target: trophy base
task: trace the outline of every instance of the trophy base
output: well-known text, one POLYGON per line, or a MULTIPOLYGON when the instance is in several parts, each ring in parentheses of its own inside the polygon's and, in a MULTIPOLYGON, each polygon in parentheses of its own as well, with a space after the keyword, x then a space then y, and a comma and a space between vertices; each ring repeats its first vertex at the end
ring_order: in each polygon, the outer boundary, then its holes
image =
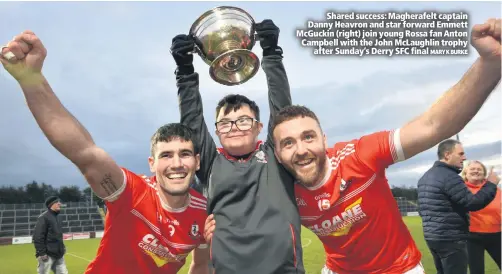
POLYGON ((217 82, 224 85, 231 86, 242 84, 246 82, 250 79, 257 73, 260 66, 260 62, 257 56, 252 51, 245 49, 234 49, 226 52, 220 55, 211 63, 209 73, 212 79, 217 82))

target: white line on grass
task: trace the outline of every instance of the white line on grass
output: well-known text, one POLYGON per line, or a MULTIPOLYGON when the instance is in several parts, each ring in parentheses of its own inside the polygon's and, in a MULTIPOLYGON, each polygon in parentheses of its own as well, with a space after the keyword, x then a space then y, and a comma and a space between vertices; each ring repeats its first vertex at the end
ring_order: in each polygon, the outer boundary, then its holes
POLYGON ((84 258, 74 254, 66 252, 68 253, 65 254, 67 254, 74 257, 84 260, 88 262, 91 262, 91 260, 84 258))
POLYGON ((305 248, 309 246, 312 242, 312 240, 310 239, 304 239, 309 242, 307 243, 302 244, 302 248, 305 248))

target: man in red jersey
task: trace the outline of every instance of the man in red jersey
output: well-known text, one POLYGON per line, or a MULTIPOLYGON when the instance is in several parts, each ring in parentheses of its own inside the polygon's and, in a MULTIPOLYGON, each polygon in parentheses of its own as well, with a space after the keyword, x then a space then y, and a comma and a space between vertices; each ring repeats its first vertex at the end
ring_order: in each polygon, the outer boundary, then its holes
MULTIPOLYGON (((426 112, 397 130, 376 132, 348 142, 340 142, 329 148, 316 115, 306 107, 296 106, 285 107, 274 117, 273 130, 276 157, 298 180, 295 190, 297 202, 303 225, 313 231, 323 243, 326 254, 326 264, 322 271, 323 274, 403 274, 424 274, 420 253, 403 221, 385 176, 385 169, 392 164, 409 158, 432 147, 441 141, 459 132, 475 115, 500 80, 500 20, 490 19, 485 24, 473 26, 472 44, 481 55, 460 81, 448 91, 426 112)), ((209 217, 205 227, 206 238, 210 240, 215 224, 209 217)))
POLYGON ((368 273, 423 274, 424 270, 420 263, 421 254, 403 221, 385 176, 385 169, 392 164, 404 160, 405 151, 410 151, 404 143, 411 144, 402 138, 411 130, 406 127, 393 131, 383 131, 367 135, 355 140, 337 143, 332 147, 328 148, 316 115, 306 107, 292 106, 281 111, 275 119, 276 125, 274 132, 275 144, 280 146, 276 152, 281 162, 298 180, 295 189, 297 203, 303 225, 315 233, 324 245, 326 256, 326 263, 322 274, 368 273))
POLYGON ((398 129, 373 133, 347 142, 339 142, 329 149, 316 115, 307 108, 296 106, 283 108, 275 117, 273 131, 277 158, 299 181, 295 188, 297 202, 303 225, 316 233, 324 245, 327 258, 323 273, 327 274, 386 273, 406 274, 425 273, 420 263, 421 255, 403 221, 385 176, 385 168, 397 162, 402 161, 431 148, 441 141, 458 133, 475 115, 500 81, 501 59, 500 20, 490 19, 486 23, 473 26, 471 43, 478 52, 480 56, 458 83, 451 88, 430 108, 426 112, 398 129))
POLYGON ((200 164, 200 159, 193 135, 190 129, 180 124, 168 124, 158 129, 151 139, 151 156, 148 160, 153 177, 140 176, 118 165, 106 152, 95 144, 87 130, 67 111, 56 96, 42 73, 42 67, 47 51, 37 36, 32 31, 24 31, 1 49, 0 59, 5 69, 18 81, 26 99, 29 108, 46 137, 55 148, 78 167, 95 193, 106 201, 107 209, 104 236, 101 242, 96 259, 88 266, 86 273, 158 273, 169 274, 177 273, 184 264, 187 256, 193 250, 193 258, 189 273, 208 274, 209 251, 202 235, 202 227, 207 216, 205 198, 189 187, 200 164))
POLYGON ((106 216, 104 236, 98 249, 97 256, 88 266, 86 274, 110 272, 127 273, 177 273, 185 263, 185 259, 194 249, 190 273, 208 273, 209 252, 202 235, 202 227, 207 216, 206 207, 206 199, 189 186, 194 178, 194 173, 199 167, 199 155, 195 150, 192 132, 186 127, 180 124, 169 124, 158 129, 151 140, 151 156, 149 160, 151 170, 156 176, 150 177, 137 175, 126 169, 122 168, 124 172, 124 182, 115 192, 104 198, 108 208, 106 216))

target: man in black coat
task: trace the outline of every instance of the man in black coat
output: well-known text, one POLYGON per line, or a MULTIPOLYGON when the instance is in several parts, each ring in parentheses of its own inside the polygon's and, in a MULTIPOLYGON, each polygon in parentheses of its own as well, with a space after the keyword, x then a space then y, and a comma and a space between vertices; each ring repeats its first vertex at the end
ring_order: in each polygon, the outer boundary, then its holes
POLYGON ((422 177, 418 183, 418 193, 419 213, 423 222, 424 237, 432 254, 438 274, 467 274, 467 244, 466 240, 469 232, 469 211, 478 211, 487 206, 495 197, 499 178, 494 175, 486 179, 491 183, 485 184, 475 195, 468 189, 459 174, 466 159, 462 145, 459 141, 450 139, 440 143, 438 147, 438 160, 422 177))
POLYGON ((38 261, 38 265, 37 269, 39 274, 49 274, 51 270, 57 274, 67 274, 68 272, 64 259, 64 255, 66 250, 63 240, 63 234, 61 221, 58 217, 60 210, 61 204, 58 197, 52 196, 45 201, 48 210, 41 214, 38 219, 33 237, 33 240, 36 251, 36 257, 38 261))

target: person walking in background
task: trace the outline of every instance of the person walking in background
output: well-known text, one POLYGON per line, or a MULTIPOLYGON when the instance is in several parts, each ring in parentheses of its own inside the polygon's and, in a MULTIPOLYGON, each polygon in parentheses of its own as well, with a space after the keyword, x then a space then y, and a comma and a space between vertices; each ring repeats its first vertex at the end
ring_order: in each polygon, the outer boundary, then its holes
POLYGON ((61 204, 59 198, 55 196, 52 196, 46 199, 45 204, 48 210, 43 213, 39 216, 35 227, 35 231, 33 236, 33 240, 36 252, 36 257, 38 261, 37 273, 42 274, 48 274, 51 270, 57 274, 64 274, 68 273, 64 258, 66 250, 63 240, 62 222, 58 215, 59 215, 61 204))
POLYGON ((491 183, 486 183, 474 194, 470 192, 460 175, 463 167, 463 163, 466 159, 462 144, 456 140, 450 139, 439 143, 437 155, 439 159, 420 179, 418 183, 418 195, 419 213, 422 218, 424 237, 433 257, 438 274, 467 274, 468 263, 467 246, 467 240, 469 233, 469 211, 477 211, 482 209, 493 201, 497 192, 496 181, 492 178, 486 179, 491 183))
MULTIPOLYGON (((494 200, 484 208, 478 211, 470 212, 470 219, 469 236, 467 243, 469 270, 471 274, 485 274, 485 265, 484 254, 486 250, 500 269, 501 267, 501 215, 501 190, 497 188, 497 192, 494 200)), ((492 167, 488 175, 485 165, 478 161, 470 161, 463 169, 461 175, 464 180, 466 185, 471 192, 475 194, 489 181, 495 183, 500 182, 500 178, 494 173, 492 167)))

